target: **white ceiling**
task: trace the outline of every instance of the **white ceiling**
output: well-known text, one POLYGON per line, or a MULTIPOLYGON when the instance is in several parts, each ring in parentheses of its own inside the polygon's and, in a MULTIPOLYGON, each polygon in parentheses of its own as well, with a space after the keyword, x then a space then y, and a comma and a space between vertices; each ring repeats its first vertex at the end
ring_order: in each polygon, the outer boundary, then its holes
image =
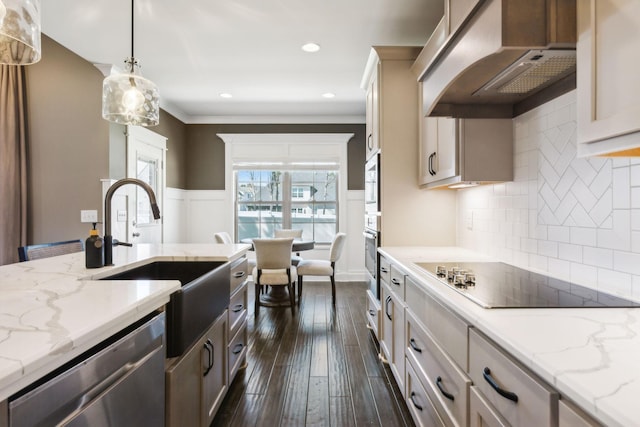
MULTIPOLYGON (((138 0, 135 4, 135 55, 141 62, 143 75, 158 84, 163 108, 186 123, 315 123, 364 122, 365 96, 360 84, 371 45, 424 45, 443 12, 444 0, 138 0), (302 44, 313 41, 322 47, 318 53, 305 53, 301 49, 302 44), (328 91, 336 94, 335 98, 327 99, 320 96, 328 91), (233 99, 220 98, 219 93, 231 93, 233 99)), ((92 63, 121 65, 131 50, 131 0, 43 0, 42 5, 42 27, 45 34, 92 63)))

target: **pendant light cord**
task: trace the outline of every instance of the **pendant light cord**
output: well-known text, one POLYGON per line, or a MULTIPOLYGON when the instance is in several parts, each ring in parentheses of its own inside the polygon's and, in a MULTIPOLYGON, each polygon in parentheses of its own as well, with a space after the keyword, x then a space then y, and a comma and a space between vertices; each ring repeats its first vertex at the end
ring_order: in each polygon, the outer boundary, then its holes
POLYGON ((134 55, 134 0, 131 0, 131 57, 133 61, 134 55))

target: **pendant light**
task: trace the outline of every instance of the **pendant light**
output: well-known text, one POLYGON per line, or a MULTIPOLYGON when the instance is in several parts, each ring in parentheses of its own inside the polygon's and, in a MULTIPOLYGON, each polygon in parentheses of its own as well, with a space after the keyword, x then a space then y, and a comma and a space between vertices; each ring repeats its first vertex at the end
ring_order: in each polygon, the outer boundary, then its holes
POLYGON ((38 62, 41 57, 41 33, 40 0, 0 0, 0 64, 19 65, 26 65, 38 62))
POLYGON ((113 72, 103 80, 102 108, 102 115, 104 119, 120 124, 144 126, 156 126, 159 122, 159 91, 155 84, 141 75, 139 62, 134 55, 134 1, 131 0, 131 57, 125 59, 125 70, 121 72, 113 72))

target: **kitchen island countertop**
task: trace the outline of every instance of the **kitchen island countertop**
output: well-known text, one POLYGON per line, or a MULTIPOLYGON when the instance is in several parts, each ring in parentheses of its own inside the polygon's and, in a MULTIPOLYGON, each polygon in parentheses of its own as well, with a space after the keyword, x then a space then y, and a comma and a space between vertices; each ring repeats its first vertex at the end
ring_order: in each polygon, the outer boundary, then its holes
POLYGON ((249 245, 239 244, 226 245, 214 244, 137 244, 132 247, 117 246, 114 250, 114 266, 86 270, 84 252, 7 265, 0 267, 0 402, 109 337, 166 304, 171 294, 180 288, 180 282, 173 280, 102 281, 98 279, 154 261, 231 261, 240 257, 249 249, 249 245))
POLYGON ((640 408, 637 403, 640 392, 640 308, 566 308, 484 309, 430 275, 415 264, 419 262, 484 261, 496 261, 465 249, 452 247, 383 247, 378 251, 392 262, 404 267, 407 273, 444 304, 486 335, 557 390, 563 396, 576 403, 606 426, 623 426, 640 425, 640 408))

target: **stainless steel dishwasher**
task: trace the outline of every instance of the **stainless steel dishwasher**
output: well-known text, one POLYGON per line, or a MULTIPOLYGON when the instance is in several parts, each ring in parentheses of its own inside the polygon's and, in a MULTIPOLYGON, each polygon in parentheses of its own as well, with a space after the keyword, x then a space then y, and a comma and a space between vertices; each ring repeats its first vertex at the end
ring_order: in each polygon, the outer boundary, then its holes
POLYGON ((89 426, 93 427, 110 426, 164 426, 164 354, 163 343, 165 315, 161 313, 141 321, 76 359, 24 391, 9 399, 9 426, 21 427, 30 426, 89 426))

